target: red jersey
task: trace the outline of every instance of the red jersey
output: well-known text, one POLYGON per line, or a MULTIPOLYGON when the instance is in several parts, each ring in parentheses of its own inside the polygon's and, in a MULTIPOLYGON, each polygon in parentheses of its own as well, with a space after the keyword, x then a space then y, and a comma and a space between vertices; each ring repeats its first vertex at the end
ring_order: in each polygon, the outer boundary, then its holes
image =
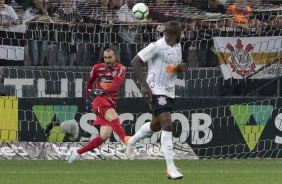
POLYGON ((108 69, 104 63, 98 63, 100 64, 95 64, 92 69, 90 76, 87 83, 86 95, 89 99, 90 95, 88 89, 92 90, 95 89, 100 90, 98 89, 103 89, 105 93, 104 96, 114 103, 116 103, 118 99, 118 91, 120 87, 123 82, 125 75, 125 68, 122 64, 118 63, 117 62, 113 68, 114 69, 108 69), (95 87, 93 87, 94 81, 95 83, 95 87))

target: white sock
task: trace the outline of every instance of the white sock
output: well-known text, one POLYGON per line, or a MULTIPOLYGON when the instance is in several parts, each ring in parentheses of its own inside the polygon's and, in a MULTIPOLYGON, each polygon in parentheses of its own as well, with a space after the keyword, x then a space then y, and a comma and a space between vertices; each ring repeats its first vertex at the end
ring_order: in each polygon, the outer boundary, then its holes
POLYGON ((147 122, 149 123, 145 123, 137 133, 135 133, 135 135, 131 137, 128 143, 131 146, 133 146, 140 140, 150 136, 154 133, 153 132, 150 128, 150 123, 152 122, 147 122))
POLYGON ((161 138, 161 146, 166 160, 167 168, 168 170, 175 167, 173 159, 173 149, 172 136, 172 132, 164 131, 162 131, 161 138))

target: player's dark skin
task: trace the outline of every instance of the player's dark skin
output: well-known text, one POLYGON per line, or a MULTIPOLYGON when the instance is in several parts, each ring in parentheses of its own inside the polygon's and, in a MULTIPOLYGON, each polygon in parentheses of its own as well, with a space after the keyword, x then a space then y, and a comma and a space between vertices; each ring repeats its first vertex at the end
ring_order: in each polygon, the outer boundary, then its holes
MULTIPOLYGON (((132 61, 131 63, 135 74, 137 78, 141 84, 141 91, 144 97, 150 105, 152 101, 152 97, 153 95, 151 90, 148 84, 142 71, 142 67, 144 62, 142 60, 137 54, 132 61)), ((161 130, 168 131, 172 131, 172 122, 171 113, 169 112, 164 112, 157 116, 152 115, 152 120, 150 125, 150 129, 154 132, 160 131, 161 130)), ((165 32, 165 39, 168 45, 172 47, 176 44, 180 42, 181 32, 182 28, 179 22, 179 26, 175 27, 173 31, 167 32, 165 32)), ((188 68, 186 63, 182 63, 177 66, 177 72, 186 72, 188 68)))

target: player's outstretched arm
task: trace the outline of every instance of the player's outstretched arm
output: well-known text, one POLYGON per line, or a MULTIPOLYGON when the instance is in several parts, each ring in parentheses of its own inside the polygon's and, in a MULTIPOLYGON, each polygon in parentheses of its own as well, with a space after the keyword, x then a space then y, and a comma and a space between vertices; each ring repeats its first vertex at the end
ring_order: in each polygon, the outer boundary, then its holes
POLYGON ((134 72, 138 80, 141 84, 141 89, 142 93, 149 103, 150 102, 152 101, 152 92, 147 82, 146 81, 145 77, 142 71, 143 62, 141 58, 140 58, 137 54, 131 62, 133 69, 134 72))

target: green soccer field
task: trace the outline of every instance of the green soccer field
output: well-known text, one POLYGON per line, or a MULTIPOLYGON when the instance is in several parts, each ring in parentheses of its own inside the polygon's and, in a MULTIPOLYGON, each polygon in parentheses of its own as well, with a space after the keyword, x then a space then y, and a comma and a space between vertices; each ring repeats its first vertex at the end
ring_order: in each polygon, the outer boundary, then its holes
POLYGON ((282 183, 282 159, 277 159, 273 160, 181 160, 176 161, 177 166, 182 169, 184 176, 182 180, 173 181, 165 178, 165 160, 159 160, 133 161, 123 160, 115 161, 111 160, 103 161, 77 161, 71 165, 67 164, 63 161, 32 161, 0 160, 0 183, 3 184, 162 184, 166 183, 201 184, 266 184, 277 184, 282 183))

